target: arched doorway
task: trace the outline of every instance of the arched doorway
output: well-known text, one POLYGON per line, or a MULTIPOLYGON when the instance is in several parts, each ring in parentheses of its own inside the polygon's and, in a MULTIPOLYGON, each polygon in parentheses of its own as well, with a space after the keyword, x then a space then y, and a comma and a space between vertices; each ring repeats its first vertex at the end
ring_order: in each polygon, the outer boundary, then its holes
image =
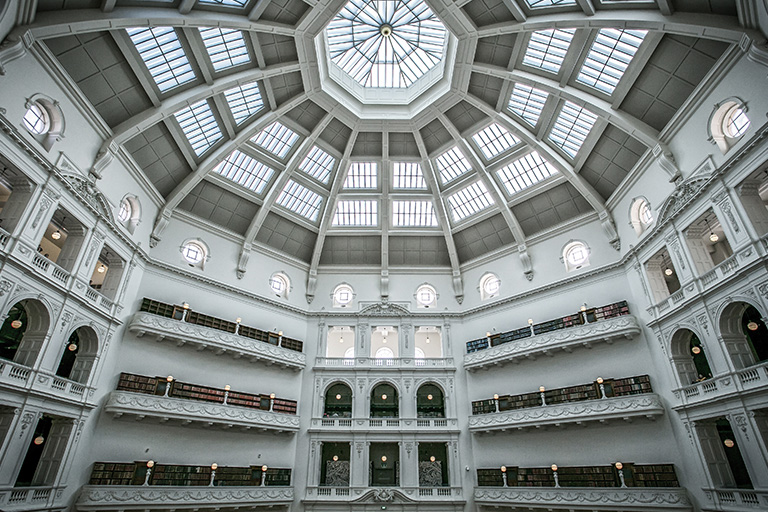
POLYGON ((75 381, 84 384, 88 381, 93 364, 98 351, 98 340, 96 332, 90 327, 86 326, 82 326, 72 332, 64 349, 56 371, 57 376, 75 381))
POLYGON ((386 383, 380 383, 373 388, 371 395, 370 418, 395 418, 399 417, 399 403, 397 390, 392 384, 386 383))
POLYGON ((426 383, 419 387, 417 391, 416 398, 417 417, 422 418, 441 418, 445 417, 444 397, 441 388, 432 383, 426 383))
POLYGON ((673 363, 683 386, 707 379, 712 377, 713 373, 707 357, 706 352, 697 335, 692 330, 682 328, 674 333, 671 340, 671 350, 673 363))
POLYGON ((721 336, 734 365, 739 370, 768 360, 768 332, 761 312, 751 304, 744 302, 734 302, 725 307, 720 318, 720 328, 721 336))
POLYGON ((25 299, 14 304, 10 309, 0 329, 0 357, 28 366, 34 365, 47 334, 50 323, 50 318, 47 308, 40 301, 33 299, 25 299))
POLYGON ((349 386, 343 383, 335 383, 327 389, 325 396, 323 416, 335 418, 352 418, 352 391, 349 386))

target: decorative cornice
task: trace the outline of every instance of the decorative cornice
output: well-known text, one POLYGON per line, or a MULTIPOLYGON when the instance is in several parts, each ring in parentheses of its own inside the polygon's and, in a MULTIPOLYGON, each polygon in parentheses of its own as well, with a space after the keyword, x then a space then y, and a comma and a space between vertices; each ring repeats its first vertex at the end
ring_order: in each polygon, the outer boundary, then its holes
POLYGON ((652 393, 645 394, 590 400, 505 411, 497 413, 472 416, 468 418, 470 431, 481 433, 485 431, 501 430, 511 428, 518 428, 535 427, 547 425, 560 425, 568 423, 581 423, 591 421, 604 421, 612 419, 625 419, 641 416, 652 419, 664 413, 664 406, 659 396, 652 393))
POLYGON ((589 348, 592 343, 599 342, 611 343, 615 340, 624 338, 629 339, 640 334, 641 329, 636 318, 632 314, 618 317, 537 335, 507 343, 494 347, 467 354, 464 358, 464 367, 470 371, 486 366, 504 364, 522 358, 533 358, 539 354, 552 355, 552 351, 565 350, 570 350, 580 345, 589 348))
POLYGON ((238 427, 264 429, 291 432, 299 430, 300 421, 298 416, 236 406, 128 392, 124 391, 112 391, 105 405, 105 411, 116 416, 129 415, 134 418, 147 416, 178 420, 186 424, 194 424, 206 426, 212 423, 238 427))
POLYGON ((245 357, 253 362, 260 360, 269 364, 277 364, 297 370, 304 368, 305 364, 305 354, 241 336, 228 333, 214 329, 175 320, 144 312, 138 312, 133 317, 129 325, 128 329, 140 337, 147 333, 156 336, 158 340, 172 339, 182 344, 186 343, 204 348, 211 348, 217 355, 228 353, 237 357, 245 357))
POLYGON ((616 506, 623 510, 691 510, 691 504, 684 488, 535 488, 509 487, 507 488, 475 488, 474 497, 476 503, 489 505, 502 504, 512 504, 524 506, 539 506, 549 508, 566 508, 572 506, 580 508, 609 507, 614 510, 616 506))
POLYGON ((77 510, 123 510, 127 508, 140 508, 156 506, 173 506, 173 508, 205 507, 212 508, 237 508, 245 506, 249 508, 260 506, 269 507, 277 505, 289 505, 294 499, 293 487, 207 487, 195 488, 170 486, 166 487, 148 486, 95 486, 85 485, 75 506, 77 510))
POLYGON ((379 302, 366 306, 359 312, 358 316, 381 317, 393 317, 412 316, 412 313, 404 306, 399 304, 386 302, 379 302))

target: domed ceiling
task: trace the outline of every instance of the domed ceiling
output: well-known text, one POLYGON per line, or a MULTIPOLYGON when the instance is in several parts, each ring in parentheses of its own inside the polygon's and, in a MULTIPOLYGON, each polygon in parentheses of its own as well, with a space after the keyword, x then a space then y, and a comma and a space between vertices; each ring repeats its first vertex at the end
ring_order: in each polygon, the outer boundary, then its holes
POLYGON ((664 142, 665 127, 686 108, 697 87, 738 36, 737 11, 733 0, 383 0, 169 0, 39 0, 33 30, 113 133, 103 147, 119 149, 146 182, 161 209, 153 236, 160 238, 167 219, 175 216, 213 227, 241 240, 246 251, 256 244, 304 263, 312 272, 325 265, 352 265, 386 269, 400 267, 443 267, 458 275, 462 264, 490 255, 521 249, 536 235, 598 218, 616 246, 614 222, 605 205, 647 151, 664 142))

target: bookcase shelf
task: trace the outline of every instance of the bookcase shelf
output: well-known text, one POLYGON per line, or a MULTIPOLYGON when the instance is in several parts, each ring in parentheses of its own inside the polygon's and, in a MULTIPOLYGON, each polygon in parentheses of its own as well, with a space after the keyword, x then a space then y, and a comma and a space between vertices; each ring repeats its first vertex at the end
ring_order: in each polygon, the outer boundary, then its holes
MULTIPOLYGON (((622 487, 619 472, 614 465, 601 465, 599 466, 559 466, 557 470, 560 487, 590 487, 611 488, 622 487)), ((673 464, 645 464, 623 463, 623 470, 624 482, 627 487, 680 487, 673 464)), ((550 467, 526 468, 517 467, 512 465, 506 465, 507 487, 555 487, 554 473, 550 467)), ((504 486, 504 474, 500 468, 477 468, 477 479, 479 487, 499 487, 504 486)))
MULTIPOLYGON (((158 464, 157 462, 151 470, 148 482, 149 486, 209 486, 211 479, 211 465, 203 466, 158 464)), ((94 462, 89 485, 101 486, 116 485, 126 486, 131 485, 143 485, 146 479, 147 461, 139 461, 131 463, 109 462, 94 462)), ((261 486, 262 476, 262 465, 245 467, 218 466, 214 481, 214 487, 225 486, 261 486)), ((291 469, 285 468, 267 468, 263 486, 289 486, 291 478, 291 469)))

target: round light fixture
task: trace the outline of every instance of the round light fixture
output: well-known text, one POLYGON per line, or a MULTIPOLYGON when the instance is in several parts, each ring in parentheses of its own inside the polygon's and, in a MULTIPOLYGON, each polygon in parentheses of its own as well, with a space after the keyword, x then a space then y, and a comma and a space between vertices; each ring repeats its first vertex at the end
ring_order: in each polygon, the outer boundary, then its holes
POLYGON ((60 231, 58 229, 50 235, 53 240, 58 240, 60 239, 62 235, 60 231))
POLYGON ((339 343, 343 343, 344 341, 343 337, 340 337, 339 339, 339 343))
POLYGON ((146 464, 147 469, 148 468, 150 468, 154 467, 155 463, 153 460, 149 460, 146 464))
POLYGON ((380 30, 381 35, 385 37, 389 37, 392 33, 392 28, 388 23, 387 25, 386 23, 381 25, 380 30))
POLYGON ((332 458, 334 462, 339 460, 339 459, 338 455, 334 455, 332 458))
POLYGON ((261 468, 262 471, 265 472, 268 470, 268 466, 267 465, 263 465, 261 468))
POLYGON ((216 469, 217 471, 218 467, 217 463, 212 463, 211 466, 211 470, 215 471, 216 469))
POLYGON ((697 355, 701 353, 701 348, 698 346, 693 346, 691 350, 693 354, 695 354, 697 355))
POLYGON ((386 463, 387 459, 386 455, 382 455, 381 457, 381 461, 386 463))
POLYGON ((756 322, 752 321, 751 321, 747 324, 747 328, 751 331, 756 331, 759 327, 759 326, 756 322))
POLYGON ((240 324, 242 321, 242 320, 239 316, 236 320, 236 323, 240 324))
POLYGON ((232 388, 231 387, 230 385, 225 385, 224 389, 226 390, 224 391, 228 391, 232 388))
POLYGON ((430 460, 431 462, 435 462, 436 459, 435 456, 430 456, 430 460))
POLYGON ((342 398, 341 394, 337 394, 336 397, 337 400, 340 400, 342 398))
POLYGON ((500 468, 502 473, 506 473, 507 469, 506 466, 501 466, 501 468, 500 468))
POLYGON ((730 448, 734 447, 735 443, 732 439, 725 439, 724 441, 724 445, 728 448, 730 448))
POLYGON ((719 236, 713 232, 712 232, 709 237, 710 241, 714 243, 718 241, 719 240, 719 236))
POLYGON ((667 276, 671 276, 673 273, 673 272, 672 268, 668 267, 664 270, 664 274, 667 276))
POLYGON ((45 439, 42 435, 35 437, 33 442, 34 442, 35 445, 41 445, 44 443, 45 439))
POLYGON ((387 395, 386 394, 382 394, 381 396, 382 400, 386 400, 387 399, 387 395))
POLYGON ((558 470, 558 466, 556 464, 552 464, 551 466, 551 470, 554 472, 556 472, 558 470))
POLYGON ((432 400, 433 399, 433 395, 432 394, 428 394, 427 397, 428 400, 432 400))
POLYGON ((22 322, 21 321, 17 319, 18 320, 13 320, 11 323, 11 327, 14 329, 18 329, 22 326, 22 322))
POLYGON ((604 381, 603 378, 599 377, 596 380, 596 382, 599 384, 603 384, 604 381))
POLYGON ((426 343, 428 344, 430 343, 430 339, 428 336, 426 339, 426 343))
POLYGON ((72 343, 67 346, 68 350, 73 352, 77 350, 78 346, 76 344, 72 343))
POLYGON ((619 470, 623 469, 623 464, 620 462, 616 462, 615 465, 616 469, 619 470))
POLYGON ((270 399, 275 399, 276 396, 275 393, 271 393, 270 395, 270 399))
POLYGON ((544 386, 540 386, 539 390, 542 394, 545 390, 545 387, 544 386))
POLYGON ((97 272, 99 273, 103 273, 107 270, 106 269, 105 265, 101 264, 97 269, 97 272))
POLYGON ((171 382, 174 380, 174 377, 170 375, 168 377, 167 375, 166 381, 170 383, 171 382))
POLYGON ((534 322, 533 319, 528 319, 528 323, 529 325, 533 325, 534 322))

